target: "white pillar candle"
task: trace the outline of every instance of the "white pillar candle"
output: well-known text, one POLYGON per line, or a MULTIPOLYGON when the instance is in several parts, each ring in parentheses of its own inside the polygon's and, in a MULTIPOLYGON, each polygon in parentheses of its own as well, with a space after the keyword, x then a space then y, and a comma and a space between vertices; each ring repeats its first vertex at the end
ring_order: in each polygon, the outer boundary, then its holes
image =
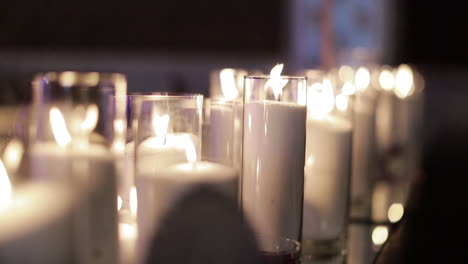
POLYGON ((137 227, 135 223, 119 223, 119 236, 120 262, 118 263, 125 264, 134 264, 136 260, 135 257, 135 251, 137 235, 137 227))
POLYGON ((155 190, 153 185, 148 183, 148 174, 152 177, 156 177, 162 169, 178 163, 185 162, 186 158, 185 150, 186 146, 185 144, 188 138, 193 142, 200 142, 195 136, 187 133, 178 133, 176 134, 168 134, 164 136, 152 137, 145 140, 137 146, 138 155, 135 181, 137 190, 138 203, 137 218, 138 233, 137 244, 137 263, 143 263, 147 248, 158 220, 157 216, 159 212, 157 195, 160 195, 155 190))
POLYGON ((111 153, 103 146, 92 144, 83 149, 69 149, 61 147, 55 143, 37 143, 31 148, 30 159, 30 173, 33 178, 45 181, 58 181, 72 184, 86 192, 87 196, 75 213, 76 221, 76 235, 78 251, 78 259, 84 263, 115 263, 117 259, 117 210, 116 206, 117 188, 114 159, 111 153))
MULTIPOLYGON (((234 169, 226 166, 209 162, 195 162, 193 159, 190 163, 180 163, 169 166, 159 167, 158 171, 150 170, 142 170, 137 177, 138 199, 138 225, 139 229, 138 246, 138 263, 144 263, 151 240, 160 226, 164 216, 179 198, 194 186, 198 184, 208 184, 235 201, 237 191, 237 174, 234 169)), ((180 158, 186 161, 186 150, 184 149, 181 157, 177 151, 169 152, 164 156, 174 155, 170 160, 170 162, 180 158)), ((179 139, 179 143, 184 143, 186 148, 189 139, 186 135, 185 139, 179 139)), ((196 158, 196 153, 195 146, 193 152, 196 158)), ((161 151, 167 150, 167 147, 160 150, 161 151)))
POLYGON ((307 121, 306 158, 304 186, 303 234, 302 232, 303 239, 310 240, 321 240, 334 239, 338 238, 341 232, 344 231, 348 201, 348 194, 351 160, 351 149, 352 131, 350 121, 339 117, 335 117, 330 115, 320 119, 311 119, 307 121))
POLYGON ((12 191, 8 181, 8 177, 1 161, 0 163, 0 263, 19 263, 23 264, 42 263, 58 264, 74 262, 74 253, 72 233, 72 209, 75 198, 73 191, 62 185, 54 184, 29 184, 12 191))
POLYGON ((300 233, 301 211, 304 175, 305 136, 306 126, 306 107, 293 103, 270 101, 255 101, 244 104, 244 125, 242 199, 242 209, 258 236, 260 244, 262 250, 271 251, 276 251, 272 243, 283 237, 292 238, 298 238, 300 233))

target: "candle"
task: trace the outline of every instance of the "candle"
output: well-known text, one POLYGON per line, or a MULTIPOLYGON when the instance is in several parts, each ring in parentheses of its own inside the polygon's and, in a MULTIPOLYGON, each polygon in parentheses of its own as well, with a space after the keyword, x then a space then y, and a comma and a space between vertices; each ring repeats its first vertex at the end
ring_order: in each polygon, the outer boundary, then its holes
POLYGON ((287 79, 280 77, 282 65, 277 65, 271 70, 270 78, 252 77, 246 81, 246 100, 244 104, 244 127, 242 187, 242 209, 247 219, 253 227, 257 235, 261 250, 269 252, 276 252, 275 242, 283 238, 298 240, 300 236, 300 230, 304 173, 305 136, 306 126, 306 106, 293 102, 279 101, 280 96, 295 94, 299 91, 289 91, 294 83, 300 85, 305 83, 305 79, 291 77, 287 79), (264 95, 263 91, 270 91, 270 86, 274 92, 275 100, 258 100, 261 96, 249 101, 253 91, 249 89, 259 87, 259 92, 264 95), (283 89, 289 80, 293 83, 284 94, 283 89), (256 86, 256 81, 268 80, 264 86, 256 86))
MULTIPOLYGON (((87 262, 100 263, 117 262, 117 209, 115 205, 117 194, 117 187, 115 167, 113 155, 102 145, 90 144, 85 140, 81 141, 77 139, 73 141, 60 111, 53 106, 50 111, 52 131, 56 142, 36 142, 32 147, 30 155, 30 171, 31 177, 42 182, 48 182, 52 181, 63 182, 85 191, 87 194, 75 213, 75 223, 77 231, 75 234, 77 242, 78 259, 87 262)), ((97 122, 97 117, 91 126, 90 132, 97 122)))
POLYGON ((138 202, 139 206, 138 213, 139 228, 146 233, 140 233, 138 240, 138 263, 144 263, 149 245, 152 238, 158 230, 165 214, 184 194, 196 185, 201 184, 207 184, 229 197, 234 201, 237 193, 237 174, 235 170, 226 166, 209 162, 196 162, 197 151, 193 143, 190 138, 186 137, 182 142, 186 145, 186 157, 189 162, 175 164, 161 169, 157 171, 147 171, 137 176, 138 192, 138 202), (144 229, 140 228, 141 224, 144 229))
POLYGON ((74 262, 74 257, 72 231, 72 208, 75 198, 73 190, 58 184, 28 184, 12 191, 3 163, 0 159, 0 263, 46 263, 57 264, 74 262))
MULTIPOLYGON (((351 151, 352 129, 351 122, 345 118, 331 113, 335 106, 334 94, 330 82, 324 80, 323 85, 316 83, 308 91, 308 100, 309 112, 307 124, 306 155, 304 190, 303 229, 302 236, 304 240, 330 240, 337 239, 344 230, 347 210, 351 159, 351 151)), ((342 102, 336 100, 337 105, 342 102)), ((344 111, 348 110, 341 106, 344 111)))

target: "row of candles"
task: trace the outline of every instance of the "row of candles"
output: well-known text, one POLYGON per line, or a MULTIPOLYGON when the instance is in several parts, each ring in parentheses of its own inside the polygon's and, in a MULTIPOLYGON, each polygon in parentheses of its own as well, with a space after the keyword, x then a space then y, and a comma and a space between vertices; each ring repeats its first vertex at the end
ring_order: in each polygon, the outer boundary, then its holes
MULTIPOLYGON (((0 168, 0 230, 0 260, 10 263, 46 262, 51 263, 116 263, 119 257, 121 263, 145 263, 152 237, 161 229, 161 221, 174 204, 196 185, 207 184, 241 206, 242 213, 255 230, 261 251, 275 252, 282 238, 303 242, 303 253, 314 254, 317 248, 339 254, 344 248, 348 208, 355 217, 370 217, 375 151, 388 148, 398 139, 405 138, 404 145, 411 141, 413 119, 401 125, 402 116, 393 116, 396 102, 405 105, 418 91, 417 74, 406 64, 395 69, 379 67, 374 71, 362 66, 357 69, 347 66, 328 72, 309 70, 296 77, 281 76, 283 65, 279 63, 265 76, 246 76, 246 70, 225 69, 215 72, 209 100, 200 95, 155 94, 151 95, 127 95, 125 77, 119 74, 80 73, 70 72, 40 74, 33 81, 33 98, 28 140, 14 139, 6 146, 0 168), (391 133, 394 129, 400 129, 399 134, 391 133), (347 207, 351 196, 351 208, 347 207), (32 254, 22 254, 26 250, 32 254)), ((413 103, 405 108, 404 117, 411 116, 413 103)))

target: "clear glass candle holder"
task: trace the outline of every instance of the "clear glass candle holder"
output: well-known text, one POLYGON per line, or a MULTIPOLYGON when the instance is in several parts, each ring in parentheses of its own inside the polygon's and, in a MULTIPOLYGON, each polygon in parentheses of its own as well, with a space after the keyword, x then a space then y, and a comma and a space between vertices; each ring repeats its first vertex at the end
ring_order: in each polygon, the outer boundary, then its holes
POLYGON ((168 210, 172 208, 175 202, 182 194, 177 176, 171 177, 161 172, 180 163, 185 163, 191 158, 194 162, 199 160, 202 135, 202 116, 203 96, 196 94, 177 95, 173 94, 140 96, 134 99, 133 125, 135 162, 134 166, 135 170, 136 189, 138 199, 137 222, 138 228, 137 251, 137 263, 144 263, 152 238, 160 228, 160 224, 168 210))
POLYGON ((79 72, 51 72, 37 75, 33 81, 33 101, 30 126, 30 145, 29 156, 30 176, 33 180, 43 182, 58 182, 67 184, 85 194, 74 214, 76 259, 80 262, 115 263, 118 255, 117 228, 117 182, 123 171, 117 168, 119 161, 123 159, 123 152, 125 140, 125 116, 126 82, 125 76, 113 73, 79 72))
POLYGON ((299 241, 301 231, 305 144, 306 130, 306 77, 297 77, 281 76, 272 70, 272 76, 246 76, 244 90, 243 163, 241 186, 241 206, 244 215, 255 231, 261 251, 273 253, 277 251, 273 242, 283 238, 299 241))
POLYGON ((302 238, 303 244, 303 256, 311 259, 339 255, 345 251, 346 226, 347 222, 350 184, 351 166, 353 119, 353 95, 343 91, 342 87, 334 86, 329 79, 323 75, 322 79, 316 78, 309 81, 307 93, 307 116, 304 193, 302 238))

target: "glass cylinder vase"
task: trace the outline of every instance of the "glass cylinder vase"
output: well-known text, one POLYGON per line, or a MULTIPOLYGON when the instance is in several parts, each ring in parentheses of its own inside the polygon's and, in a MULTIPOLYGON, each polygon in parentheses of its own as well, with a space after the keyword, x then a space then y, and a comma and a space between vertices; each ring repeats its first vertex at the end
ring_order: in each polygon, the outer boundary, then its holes
POLYGON ((117 182, 121 172, 117 167, 117 161, 123 159, 123 152, 125 136, 125 113, 126 79, 122 74, 87 72, 51 72, 37 75, 33 81, 33 101, 30 128, 30 175, 35 181, 50 182, 63 182, 83 191, 86 193, 74 215, 77 257, 79 263, 116 263, 118 254, 117 238, 117 182))
POLYGON ((243 213, 255 231, 261 251, 267 254, 280 255, 275 245, 282 239, 300 240, 304 173, 304 162, 306 127, 306 77, 290 77, 271 74, 271 76, 246 76, 244 90, 243 163, 241 190, 241 205, 243 213))

